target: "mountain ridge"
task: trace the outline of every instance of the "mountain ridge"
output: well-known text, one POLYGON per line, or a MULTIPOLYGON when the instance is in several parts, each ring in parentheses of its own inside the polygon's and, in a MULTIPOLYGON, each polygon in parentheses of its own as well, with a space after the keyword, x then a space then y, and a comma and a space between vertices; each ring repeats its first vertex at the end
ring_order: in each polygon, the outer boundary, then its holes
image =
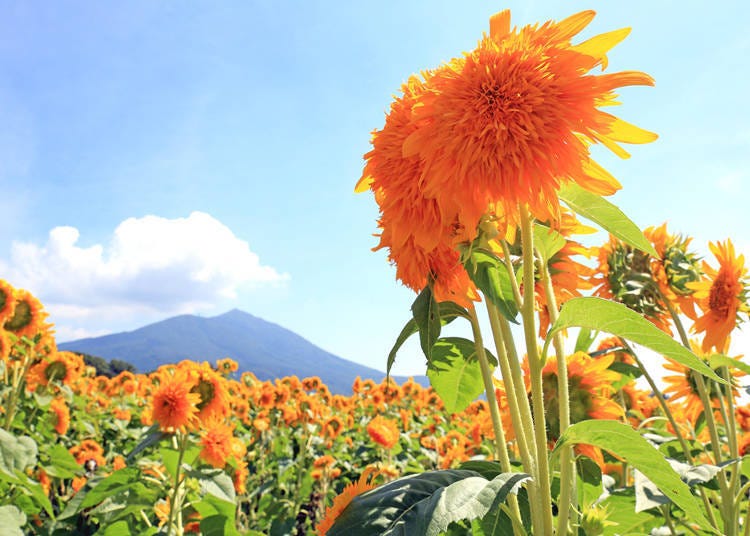
MULTIPOLYGON (((213 361, 228 357, 238 362, 240 372, 251 371, 262 381, 293 375, 300 377, 317 376, 336 394, 350 394, 353 381, 358 376, 379 381, 386 376, 384 372, 351 361, 326 351, 300 335, 280 325, 235 308, 216 316, 206 317, 189 314, 178 315, 129 331, 69 341, 57 345, 62 350, 81 352, 110 360, 119 359, 133 364, 139 372, 148 372, 163 364, 179 362, 184 359, 213 361)), ((418 376, 414 379, 425 386, 428 382, 426 376, 418 376)), ((393 376, 394 380, 400 383, 407 377, 393 376)))

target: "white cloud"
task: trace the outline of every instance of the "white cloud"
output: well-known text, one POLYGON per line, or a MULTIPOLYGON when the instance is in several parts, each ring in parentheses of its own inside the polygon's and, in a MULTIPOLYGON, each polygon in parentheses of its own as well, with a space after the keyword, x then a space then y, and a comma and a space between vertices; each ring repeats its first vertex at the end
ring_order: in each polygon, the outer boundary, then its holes
POLYGON ((97 244, 87 247, 77 246, 80 236, 78 229, 66 226, 53 228, 45 245, 22 242, 12 243, 10 262, 0 261, 0 273, 15 286, 28 289, 40 298, 55 321, 62 318, 74 320, 114 318, 137 315, 189 313, 235 298, 240 289, 285 282, 288 276, 260 263, 258 255, 252 252, 247 242, 239 238, 226 226, 208 214, 194 211, 188 218, 167 219, 151 215, 140 218, 129 218, 118 225, 108 245, 97 244))

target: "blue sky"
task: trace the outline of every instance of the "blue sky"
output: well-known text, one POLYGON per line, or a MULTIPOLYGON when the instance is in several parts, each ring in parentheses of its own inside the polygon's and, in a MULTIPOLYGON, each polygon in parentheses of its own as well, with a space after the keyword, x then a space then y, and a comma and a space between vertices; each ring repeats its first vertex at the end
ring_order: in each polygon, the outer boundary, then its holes
MULTIPOLYGON (((291 329, 334 354, 383 370, 389 347, 408 316, 413 294, 397 282, 383 252, 374 253, 377 208, 370 194, 354 195, 372 129, 381 127, 392 96, 411 73, 435 66, 474 47, 494 12, 510 7, 514 25, 561 18, 587 8, 599 12, 584 37, 627 26, 634 30, 611 54, 609 71, 639 69, 654 75, 656 88, 625 88, 617 115, 661 136, 655 144, 632 147, 633 158, 623 161, 600 150, 594 154, 625 186, 613 200, 643 227, 669 220, 671 229, 694 236, 697 249, 707 252, 706 241, 732 237, 743 251, 750 253, 747 201, 750 190, 750 112, 747 104, 750 10, 745 2, 676 2, 477 2, 473 1, 269 2, 3 2, 0 14, 0 277, 36 293, 49 309, 61 340, 130 329, 182 312, 212 316, 235 306, 291 329)), ((423 373, 423 361, 413 344, 398 358, 396 373, 423 373)))

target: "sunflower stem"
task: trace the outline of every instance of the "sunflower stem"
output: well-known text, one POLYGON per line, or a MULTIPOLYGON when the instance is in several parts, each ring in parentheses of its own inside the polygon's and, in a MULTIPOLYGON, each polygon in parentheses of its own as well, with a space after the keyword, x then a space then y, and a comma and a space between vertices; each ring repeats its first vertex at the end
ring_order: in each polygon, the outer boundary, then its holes
MULTIPOLYGON (((492 374, 486 354, 475 308, 471 307, 468 310, 474 339, 475 347, 480 366, 495 437, 496 454, 499 459, 503 472, 508 473, 512 471, 508 451, 492 378, 492 374)), ((509 499, 512 514, 520 520, 521 516, 516 494, 510 494, 509 499)), ((516 531, 516 524, 514 523, 514 534, 516 531)))
MULTIPOLYGON (((557 534, 562 535, 567 534, 569 513, 572 506, 572 500, 575 482, 573 476, 574 472, 572 446, 565 446, 560 452, 560 494, 558 502, 558 519, 557 534)), ((569 387, 567 365, 565 357, 562 335, 558 330, 553 337, 553 344, 557 359, 557 379, 559 411, 559 434, 562 435, 570 425, 569 387)), ((556 298, 547 263, 543 258, 539 263, 541 278, 544 288, 550 322, 553 324, 558 320, 559 314, 556 298)))
POLYGON ((526 206, 520 205, 523 268, 523 303, 522 312, 523 324, 530 374, 532 397, 533 423, 537 454, 538 485, 541 494, 542 504, 543 525, 534 533, 542 535, 554 535, 553 524, 551 489, 549 469, 547 439, 542 372, 543 364, 539 354, 534 308, 535 302, 535 270, 532 219, 526 206))
POLYGON ((182 482, 181 478, 181 468, 183 459, 187 444, 188 436, 186 433, 179 433, 178 446, 178 457, 174 480, 174 487, 170 503, 170 507, 167 525, 167 535, 171 534, 174 520, 174 529, 177 536, 182 536, 182 527, 181 504, 181 498, 179 493, 182 482))
MULTIPOLYGON (((504 383, 513 425, 516 435, 519 451, 524 469, 530 475, 536 475, 535 461, 533 437, 528 434, 530 427, 527 423, 532 423, 527 394, 521 377, 520 387, 513 376, 506 337, 503 326, 508 330, 507 336, 512 336, 507 325, 507 320, 501 317, 497 308, 490 300, 485 300, 502 376, 504 383), (525 405, 528 416, 524 418, 521 407, 525 405)), ((530 498, 529 503, 532 519, 540 520, 539 504, 539 492, 534 481, 530 482, 527 488, 530 498)), ((518 363, 514 353, 513 358, 518 363)))

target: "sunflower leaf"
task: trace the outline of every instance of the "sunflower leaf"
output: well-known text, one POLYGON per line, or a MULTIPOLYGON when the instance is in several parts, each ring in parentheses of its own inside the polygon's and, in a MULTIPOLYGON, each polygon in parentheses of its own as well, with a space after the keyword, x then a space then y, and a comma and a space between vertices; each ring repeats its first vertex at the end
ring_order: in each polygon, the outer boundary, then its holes
POLYGON ((596 195, 573 183, 569 183, 560 189, 558 195, 572 210, 581 216, 590 220, 599 225, 614 236, 638 249, 656 257, 657 253, 638 226, 634 223, 616 206, 600 196, 596 195))
MULTIPOLYGON (((455 337, 439 339, 433 347, 432 356, 427 372, 430 383, 442 400, 446 410, 450 413, 461 412, 483 392, 484 388, 480 364, 476 354, 475 344, 471 340, 455 337)), ((494 355, 491 359, 495 360, 494 355)))
POLYGON ((717 534, 711 527, 703 512, 701 504, 691 492, 690 487, 681 480, 680 476, 647 440, 629 426, 617 421, 605 420, 587 420, 573 425, 564 432, 553 449, 552 458, 558 456, 563 447, 581 443, 590 445, 604 449, 621 458, 648 478, 665 495, 676 505, 684 511, 687 517, 708 531, 717 534))
POLYGON ((558 232, 551 228, 542 224, 536 223, 533 228, 534 242, 534 246, 545 262, 549 262, 550 259, 565 246, 566 242, 565 238, 558 232))
POLYGON ((414 301, 411 307, 413 318, 419 330, 420 344, 424 354, 429 362, 431 358, 433 346, 438 339, 441 329, 440 311, 438 302, 435 299, 430 285, 427 285, 414 301))
POLYGON ((580 297, 569 300, 563 305, 558 318, 549 331, 546 338, 543 353, 545 355, 554 334, 563 329, 571 327, 580 327, 597 330, 615 335, 646 347, 675 361, 721 384, 727 384, 709 366, 688 350, 639 314, 622 304, 596 297, 580 297))
POLYGON ((472 248, 464 263, 467 272, 474 283, 510 322, 519 323, 516 319, 518 312, 510 276, 503 261, 487 250, 476 248, 472 248))
POLYGON ((471 520, 483 517, 494 504, 505 501, 509 493, 517 493, 519 486, 531 477, 521 473, 503 473, 489 481, 476 472, 467 470, 432 471, 400 478, 355 497, 343 511, 328 532, 326 536, 340 536, 354 534, 361 536, 402 536, 416 534, 428 536, 436 536, 447 529, 453 521, 471 520))

